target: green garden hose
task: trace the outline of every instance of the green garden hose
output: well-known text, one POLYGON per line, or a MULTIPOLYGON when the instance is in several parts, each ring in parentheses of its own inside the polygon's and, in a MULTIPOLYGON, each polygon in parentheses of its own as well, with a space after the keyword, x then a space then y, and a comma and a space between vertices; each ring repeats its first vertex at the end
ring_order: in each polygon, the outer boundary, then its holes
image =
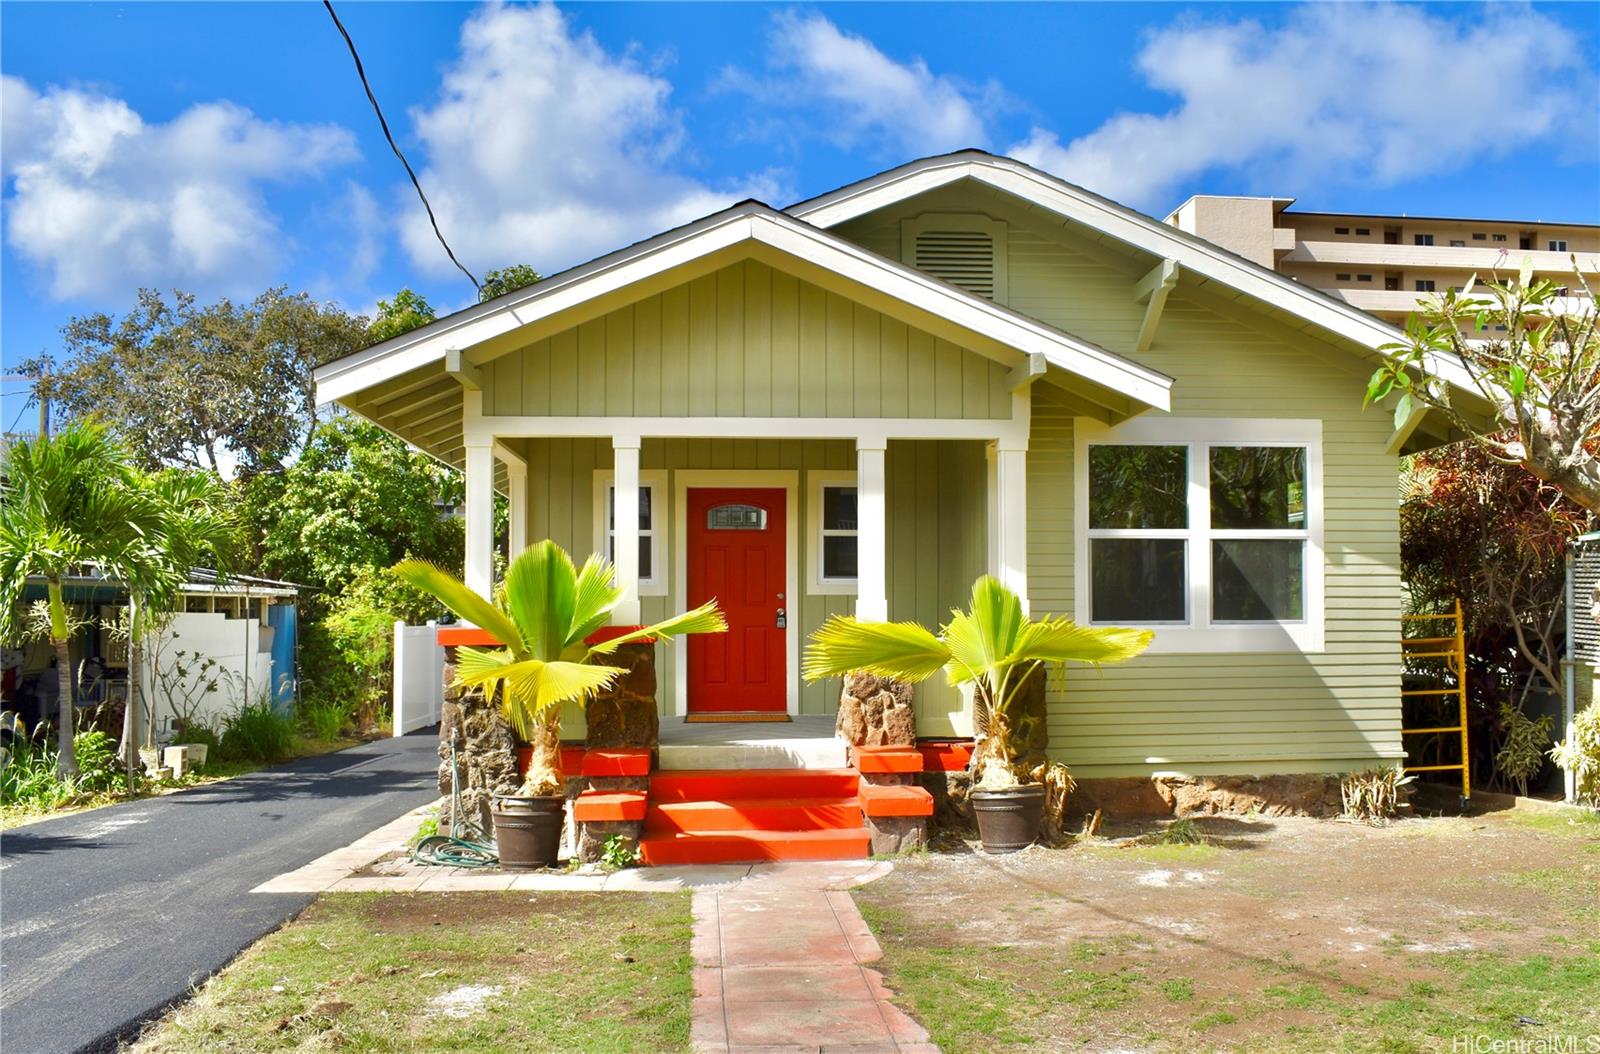
POLYGON ((480 868, 494 866, 499 863, 496 845, 481 839, 482 833, 475 825, 462 833, 479 835, 479 839, 455 837, 457 822, 461 815, 460 778, 455 747, 455 739, 453 734, 450 743, 451 775, 451 833, 447 835, 435 835, 422 839, 413 850, 412 859, 419 864, 465 868, 480 868))

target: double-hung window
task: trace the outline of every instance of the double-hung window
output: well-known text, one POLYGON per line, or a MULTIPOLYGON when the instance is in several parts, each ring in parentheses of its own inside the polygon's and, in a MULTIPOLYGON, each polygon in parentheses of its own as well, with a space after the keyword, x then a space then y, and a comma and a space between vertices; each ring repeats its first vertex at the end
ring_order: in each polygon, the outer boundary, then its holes
MULTIPOLYGON (((665 473, 646 471, 640 473, 638 505, 639 519, 639 546, 638 565, 640 595, 665 595, 667 583, 663 563, 665 550, 663 544, 667 511, 665 503, 666 487, 665 473)), ((595 495, 595 548, 614 564, 616 558, 615 541, 615 497, 614 474, 610 469, 596 472, 595 495)))
MULTIPOLYGON (((1137 421, 1079 437, 1077 618, 1095 624, 1149 626, 1156 630, 1155 650, 1180 652, 1321 650, 1323 645, 1320 421, 1168 420, 1137 421)), ((1080 421, 1084 433, 1095 427, 1080 421)))
POLYGON ((858 579, 858 538, 857 487, 855 475, 846 473, 832 474, 812 473, 809 478, 808 511, 808 591, 815 594, 856 594, 858 579))

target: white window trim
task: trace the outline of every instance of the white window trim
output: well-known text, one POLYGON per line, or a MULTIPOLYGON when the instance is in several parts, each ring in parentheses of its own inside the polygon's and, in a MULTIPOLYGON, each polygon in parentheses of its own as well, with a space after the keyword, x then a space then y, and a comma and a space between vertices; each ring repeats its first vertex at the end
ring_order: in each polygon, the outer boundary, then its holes
POLYGON ((1093 536, 1168 537, 1186 539, 1189 619, 1184 623, 1149 623, 1155 634, 1150 653, 1324 652, 1325 648, 1325 574, 1322 424, 1320 419, 1137 418, 1110 428, 1094 419, 1079 417, 1075 428, 1074 561, 1075 571, 1074 616, 1081 624, 1090 624, 1089 495, 1088 447, 1101 444, 1189 445, 1189 527, 1165 531, 1096 531, 1093 536), (1306 451, 1306 530, 1211 530, 1208 520, 1198 523, 1192 509, 1209 510, 1209 464, 1193 450, 1226 445, 1303 447, 1306 451), (1211 539, 1231 537, 1258 539, 1305 538, 1303 619, 1295 622, 1241 624, 1211 621, 1211 539))
POLYGON ((822 572, 823 504, 823 488, 829 486, 857 486, 857 474, 852 471, 815 471, 807 473, 806 543, 807 592, 812 595, 858 595, 858 578, 824 578, 822 572))
MULTIPOLYGON (((667 513, 668 472, 664 470, 640 470, 639 475, 640 488, 652 487, 652 526, 648 535, 641 531, 641 536, 651 537, 651 555, 652 577, 639 579, 639 596, 668 596, 669 580, 664 561, 665 555, 671 551, 667 543, 669 517, 667 513)), ((594 471, 593 551, 603 555, 608 552, 607 498, 608 492, 615 482, 615 472, 611 468, 594 471)))

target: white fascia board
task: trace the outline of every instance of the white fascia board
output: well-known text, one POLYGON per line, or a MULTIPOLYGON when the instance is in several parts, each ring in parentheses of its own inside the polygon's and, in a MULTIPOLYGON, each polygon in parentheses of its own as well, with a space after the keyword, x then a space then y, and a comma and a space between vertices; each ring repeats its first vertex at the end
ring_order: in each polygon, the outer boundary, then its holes
MULTIPOLYGON (((1212 243, 1008 158, 962 154, 928 158, 791 207, 787 213, 817 227, 828 228, 917 195, 969 177, 1147 252, 1166 259, 1256 299, 1289 312, 1325 330, 1375 350, 1387 344, 1405 341, 1403 332, 1371 315, 1222 249, 1212 243)), ((1453 385, 1478 394, 1463 366, 1450 357, 1431 357, 1430 369, 1453 385)))
POLYGON ((459 351, 745 241, 753 241, 811 263, 1018 350, 1024 355, 1038 352, 1063 369, 1161 410, 1169 410, 1172 379, 1085 341, 1049 327, 754 202, 681 229, 529 288, 528 296, 481 311, 474 309, 316 370, 318 402, 336 400, 459 351))

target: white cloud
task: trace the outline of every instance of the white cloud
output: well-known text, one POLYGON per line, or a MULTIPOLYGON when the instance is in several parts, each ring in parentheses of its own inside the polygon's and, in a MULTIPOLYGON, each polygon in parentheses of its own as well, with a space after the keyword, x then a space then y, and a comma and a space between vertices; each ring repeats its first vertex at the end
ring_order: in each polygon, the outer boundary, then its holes
POLYGON ((899 63, 868 39, 843 31, 821 14, 785 12, 775 16, 769 38, 769 75, 763 79, 733 70, 724 75, 723 85, 749 93, 768 108, 814 110, 820 117, 792 126, 811 130, 847 147, 867 142, 899 153, 928 154, 989 143, 985 113, 999 103, 1002 94, 994 84, 978 90, 946 75, 935 75, 920 57, 899 63))
POLYGON ((1327 185, 1365 182, 1384 187, 1548 143, 1561 143, 1570 132, 1593 139, 1595 75, 1571 31, 1527 7, 1482 7, 1470 22, 1434 15, 1421 6, 1314 4, 1294 8, 1281 28, 1269 29, 1252 20, 1221 23, 1186 20, 1152 35, 1136 59, 1150 85, 1178 97, 1169 113, 1121 113, 1064 146, 1054 132, 1038 126, 1011 154, 1100 193, 1138 205, 1160 205, 1184 181, 1213 170, 1228 171, 1252 190, 1292 194, 1327 185))
POLYGON ((130 294, 135 287, 174 284, 210 291, 245 291, 272 279, 282 254, 283 236, 263 197, 263 184, 312 177, 357 155, 352 136, 338 126, 289 124, 259 120, 247 109, 225 102, 196 104, 167 123, 148 123, 123 100, 95 91, 51 86, 40 92, 17 77, 0 77, 0 126, 3 130, 5 236, 14 251, 47 274, 50 296, 60 299, 130 294))
MULTIPOLYGON (((768 178, 715 188, 683 172, 689 160, 680 115, 670 104, 671 85, 628 56, 608 53, 589 32, 578 33, 553 5, 531 7, 487 6, 469 18, 462 30, 459 57, 445 72, 438 100, 411 112, 428 161, 419 174, 451 247, 474 272, 525 262, 547 273, 718 210, 745 196, 773 199, 782 191, 768 178)), ((440 276, 453 272, 419 204, 411 196, 404 206, 402 239, 415 265, 440 276)))

